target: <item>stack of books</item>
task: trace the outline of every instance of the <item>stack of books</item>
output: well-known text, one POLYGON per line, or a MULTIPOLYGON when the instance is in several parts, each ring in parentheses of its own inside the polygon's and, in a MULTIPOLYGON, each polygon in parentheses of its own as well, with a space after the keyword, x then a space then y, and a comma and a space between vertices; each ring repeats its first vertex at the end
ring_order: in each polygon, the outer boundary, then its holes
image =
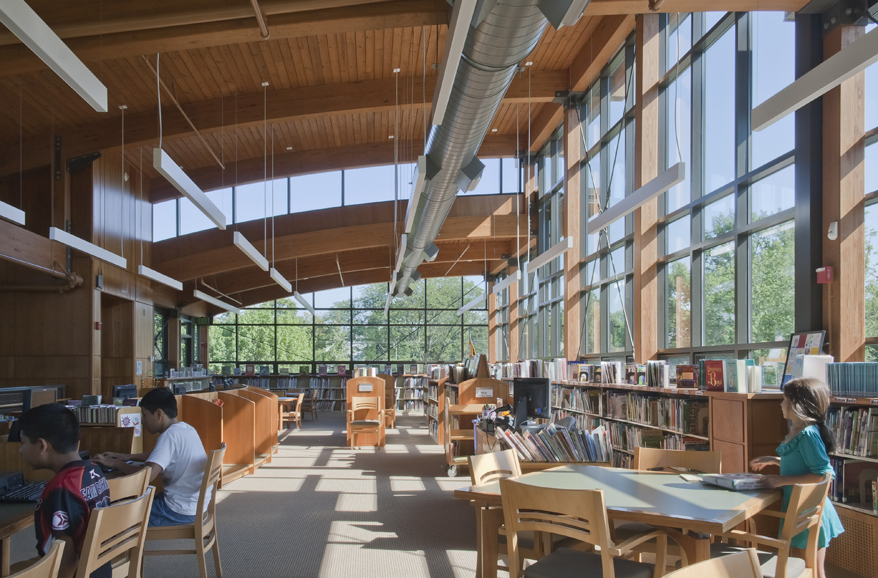
POLYGON ((841 362, 839 363, 830 363, 826 365, 827 382, 833 395, 840 396, 873 397, 878 397, 878 362, 841 362))
POLYGON ((514 450, 522 462, 577 462, 588 463, 612 461, 612 449, 607 432, 601 426, 590 432, 575 429, 557 428, 552 424, 535 434, 528 432, 523 434, 497 427, 497 437, 507 447, 514 450))

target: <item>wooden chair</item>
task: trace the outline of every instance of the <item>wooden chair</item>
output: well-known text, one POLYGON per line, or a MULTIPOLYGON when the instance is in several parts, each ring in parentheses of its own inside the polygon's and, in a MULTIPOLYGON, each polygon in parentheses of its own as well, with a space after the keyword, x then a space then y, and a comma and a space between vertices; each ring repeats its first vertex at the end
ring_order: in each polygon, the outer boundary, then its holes
POLYGON ((755 549, 745 549, 739 552, 718 558, 714 558, 694 564, 667 574, 664 578, 700 578, 724 576, 738 578, 763 578, 758 558, 755 549))
POLYGON ((637 536, 618 544, 611 540, 603 490, 569 490, 533 486, 509 478, 499 480, 506 528, 509 538, 510 578, 520 578, 520 534, 526 531, 543 532, 560 535, 600 548, 599 553, 562 548, 543 557, 524 572, 524 577, 565 578, 572 576, 583 576, 609 578, 658 578, 665 573, 667 536, 663 531, 653 531, 637 536), (646 564, 621 558, 639 544, 652 539, 657 541, 656 565, 646 564))
POLYGON ((722 453, 717 451, 690 451, 657 449, 638 447, 634 449, 633 470, 653 470, 657 468, 686 468, 703 473, 721 473, 722 453))
MULTIPOLYGON (((633 469, 642 471, 662 469, 669 472, 671 468, 685 468, 699 472, 708 473, 721 473, 721 466, 722 456, 721 452, 670 450, 636 447, 634 450, 633 469)), ((623 541, 635 535, 650 531, 655 528, 646 524, 631 522, 626 522, 611 528, 613 539, 623 541)), ((688 562, 685 553, 674 541, 668 545, 668 555, 680 556, 683 567, 688 562)), ((637 553, 655 552, 655 544, 647 543, 636 548, 637 553)))
MULTIPOLYGON (((827 474, 822 482, 815 484, 794 484, 786 513, 766 509, 757 514, 781 519, 783 523, 780 538, 758 535, 755 531, 747 532, 735 530, 720 536, 724 539, 733 539, 753 546, 762 545, 778 550, 776 552, 756 551, 764 578, 816 578, 817 549, 819 534, 819 526, 831 479, 831 474, 827 474), (810 528, 804 559, 790 557, 790 543, 793 537, 810 528)), ((711 558, 730 555, 739 552, 744 548, 731 545, 727 543, 713 543, 711 547, 711 558)))
POLYGON ((200 578, 207 578, 206 554, 212 549, 216 576, 222 578, 222 571, 216 529, 216 506, 217 486, 222 470, 222 464, 227 445, 223 443, 220 449, 211 451, 208 456, 200 490, 196 511, 203 513, 196 516, 195 522, 191 524, 149 528, 146 537, 147 541, 160 540, 195 540, 195 550, 146 550, 143 555, 177 555, 196 554, 200 578), (207 493, 209 488, 211 493, 206 509, 207 493))
POLYGON ((296 397, 296 401, 292 402, 286 401, 282 403, 283 410, 279 413, 281 425, 280 429, 283 429, 283 423, 293 422, 296 424, 297 430, 301 430, 302 406, 305 393, 299 393, 296 397), (293 408, 289 408, 291 404, 293 408))
POLYGON ((150 468, 145 468, 131 475, 115 478, 107 479, 108 486, 112 503, 117 503, 125 499, 136 498, 145 494, 150 482, 149 476, 151 472, 150 468))
POLYGON ((386 380, 385 389, 385 426, 391 428, 396 428, 396 395, 395 382, 393 378, 386 380))
POLYGON ((8 576, 8 578, 56 578, 58 575, 64 548, 66 544, 63 540, 54 540, 47 554, 28 567, 22 570, 8 576))
POLYGON ((307 393, 304 399, 301 411, 303 415, 310 412, 312 420, 317 420, 318 404, 318 392, 316 388, 307 393))
MULTIPOLYGON (((384 411, 381 407, 381 398, 377 397, 351 397, 351 408, 347 410, 347 425, 350 435, 351 447, 357 447, 355 440, 355 436, 365 434, 374 434, 380 437, 380 428, 384 420, 384 411), (367 413, 373 410, 377 410, 378 414, 378 420, 368 419, 357 419, 358 412, 362 412, 367 413)), ((378 447, 378 441, 375 446, 378 447)))
POLYGON ((90 576, 95 571, 108 563, 113 563, 113 576, 126 576, 130 578, 140 578, 143 552, 149 515, 154 495, 154 488, 149 487, 143 495, 136 499, 102 508, 96 508, 91 513, 76 575, 81 576, 90 576))

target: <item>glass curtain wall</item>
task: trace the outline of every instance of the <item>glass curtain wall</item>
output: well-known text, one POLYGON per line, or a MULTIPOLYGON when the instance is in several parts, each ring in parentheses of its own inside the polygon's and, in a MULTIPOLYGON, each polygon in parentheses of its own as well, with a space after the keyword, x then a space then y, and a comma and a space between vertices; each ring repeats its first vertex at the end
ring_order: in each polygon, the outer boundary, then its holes
MULTIPOLYGON (((865 91, 865 128, 866 132, 865 167, 865 184, 866 202, 865 217, 866 239, 865 283, 866 325, 866 361, 878 361, 878 64, 874 64, 865 71, 866 82, 865 91)), ((877 26, 873 24, 866 27, 867 33, 877 26)))
POLYGON ((633 34, 588 90, 578 110, 580 123, 583 130, 583 148, 585 152, 580 162, 583 234, 581 252, 584 256, 580 266, 581 289, 580 352, 567 352, 567 358, 583 357, 593 360, 626 360, 634 353, 631 339, 633 300, 633 215, 617 221, 604 232, 587 230, 587 220, 619 202, 633 191, 635 159, 635 97, 635 51, 633 34))
POLYGON ((386 283, 334 289, 304 296, 314 305, 316 317, 290 297, 245 308, 240 315, 227 313, 215 316, 209 330, 209 363, 212 370, 223 366, 242 367, 247 363, 270 366, 275 374, 280 367, 296 370, 301 366, 309 366, 312 372, 320 364, 353 366, 363 364, 459 362, 469 355, 470 339, 477 353, 488 353, 488 315, 486 303, 458 317, 457 310, 485 289, 481 277, 454 277, 421 280, 411 285, 413 295, 394 298, 388 316, 383 315, 388 288, 386 283))
MULTIPOLYGON (((509 299, 510 289, 506 288, 495 294, 495 308, 494 313, 495 331, 494 342, 497 362, 506 362, 510 361, 509 331, 509 299)), ((504 279, 498 279, 498 283, 504 279)))
POLYGON ((663 195, 660 201, 659 238, 660 255, 659 335, 664 337, 661 354, 673 363, 691 363, 702 357, 785 361, 786 347, 794 325, 794 119, 792 114, 761 133, 750 131, 750 110, 794 80, 795 24, 781 12, 672 14, 662 16, 661 140, 664 144, 663 169, 682 161, 686 163, 686 180, 663 195))

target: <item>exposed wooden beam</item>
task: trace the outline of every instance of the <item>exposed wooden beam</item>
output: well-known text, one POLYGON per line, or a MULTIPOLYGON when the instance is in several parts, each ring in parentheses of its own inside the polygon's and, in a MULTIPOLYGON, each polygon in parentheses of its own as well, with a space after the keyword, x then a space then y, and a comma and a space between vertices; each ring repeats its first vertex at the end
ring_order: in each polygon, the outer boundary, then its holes
MULTIPOLYGON (((238 130, 262 125, 266 116, 268 123, 284 123, 337 116, 388 111, 394 110, 396 99, 396 80, 391 78, 351 83, 341 83, 267 91, 267 104, 263 103, 263 92, 237 95, 237 112, 232 98, 215 99, 183 105, 182 109, 199 131, 206 135, 231 130, 227 119, 236 117, 238 130)), ((61 133, 64 157, 70 158, 92 152, 120 147, 121 141, 121 118, 115 114, 113 117, 79 126, 61 133)), ((125 114, 125 139, 126 147, 157 144, 159 137, 156 109, 125 114)), ((23 166, 27 169, 46 164, 45 137, 35 141, 26 141, 22 147, 24 158, 18 156, 19 142, 10 143, 4 160, 0 162, 0 174, 11 174, 23 166)), ((551 102, 557 90, 565 90, 569 83, 567 70, 534 72, 531 78, 530 102, 551 102)), ((162 122, 162 139, 169 140, 191 137, 195 134, 189 121, 173 107, 163 107, 162 122)), ((502 102, 509 104, 528 102, 528 80, 516 77, 502 102)), ((414 83, 414 94, 411 99, 419 109, 424 101, 429 110, 437 77, 427 77, 425 100, 421 82, 414 83)), ((155 70, 140 62, 137 71, 154 83, 155 70)), ((514 154, 513 147, 504 154, 514 154)))
MULTIPOLYGON (((394 160, 394 148, 391 141, 325 149, 316 149, 274 155, 274 176, 278 178, 329 171, 392 164, 394 160)), ((262 181, 264 176, 263 157, 256 158, 239 161, 236 167, 234 162, 226 162, 227 170, 225 174, 215 165, 200 168, 186 169, 186 173, 204 192, 234 185, 236 176, 238 185, 262 181)), ((515 135, 492 134, 486 138, 478 153, 481 158, 511 157, 515 152, 515 135)), ((181 197, 180 193, 164 178, 158 177, 151 180, 150 189, 150 201, 155 202, 181 197)), ((423 153, 423 140, 400 142, 400 150, 408 150, 417 155, 423 153)), ((406 183, 401 188, 404 198, 408 198, 410 191, 406 183)))
MULTIPOLYGON (((93 66, 101 60, 125 58, 147 54, 164 53, 235 44, 243 44, 262 41, 253 16, 234 19, 181 26, 175 26, 128 32, 121 32, 68 39, 66 43, 81 60, 93 66)), ((271 38, 275 40, 336 33, 408 27, 432 26, 439 22, 446 22, 447 4, 436 0, 406 0, 363 5, 355 8, 344 7, 276 15, 270 18, 271 38)), ((28 73, 46 69, 45 64, 21 43, 0 47, 0 77, 28 73)), ((247 3, 240 3, 244 7, 249 10, 247 3)))
MULTIPOLYGON (((779 11, 794 12, 799 10, 807 4, 809 0, 665 0, 659 7, 658 12, 664 13, 687 12, 700 12, 708 10, 729 11, 779 11)), ((645 14, 650 12, 650 0, 591 0, 585 12, 585 16, 623 15, 645 14)))

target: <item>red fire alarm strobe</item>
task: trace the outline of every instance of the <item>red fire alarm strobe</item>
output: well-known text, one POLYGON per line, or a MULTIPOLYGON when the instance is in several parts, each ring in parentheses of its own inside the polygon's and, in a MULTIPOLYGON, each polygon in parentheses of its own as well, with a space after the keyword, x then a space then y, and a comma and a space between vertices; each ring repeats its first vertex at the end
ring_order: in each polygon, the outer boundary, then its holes
POLYGON ((827 284, 833 281, 833 267, 822 267, 817 269, 816 268, 817 278, 817 284, 827 284))
POLYGON ((102 328, 102 323, 100 322, 95 322, 95 330, 96 330, 100 331, 102 328))

